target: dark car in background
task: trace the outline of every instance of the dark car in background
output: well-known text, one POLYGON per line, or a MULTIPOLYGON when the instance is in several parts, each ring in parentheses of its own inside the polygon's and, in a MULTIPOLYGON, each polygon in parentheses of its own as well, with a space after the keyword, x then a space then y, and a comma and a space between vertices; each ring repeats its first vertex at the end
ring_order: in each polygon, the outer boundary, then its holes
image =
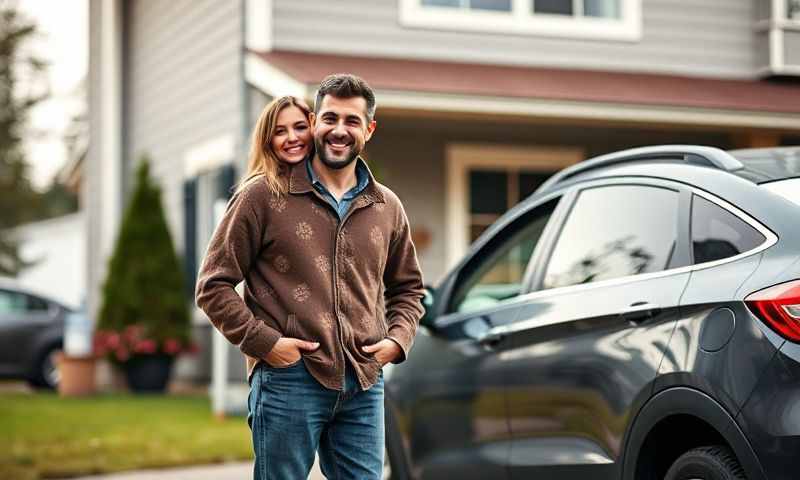
POLYGON ((386 372, 387 447, 394 479, 636 479, 794 479, 800 470, 800 177, 800 148, 731 151, 699 146, 662 146, 634 149, 587 160, 552 176, 530 197, 509 211, 476 241, 465 258, 432 290, 412 356, 386 372))
POLYGON ((62 349, 65 317, 71 310, 55 301, 37 295, 8 282, 0 282, 0 378, 26 379, 33 387, 56 388, 58 381, 58 375, 55 363, 55 355, 62 349))

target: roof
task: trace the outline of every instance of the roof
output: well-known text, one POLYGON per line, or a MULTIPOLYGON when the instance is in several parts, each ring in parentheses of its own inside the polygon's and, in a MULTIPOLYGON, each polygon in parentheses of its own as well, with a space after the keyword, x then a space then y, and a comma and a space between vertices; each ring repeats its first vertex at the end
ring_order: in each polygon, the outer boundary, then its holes
POLYGON ((250 52, 303 85, 316 86, 323 77, 331 73, 344 71, 356 74, 366 79, 375 90, 418 92, 438 94, 456 94, 485 97, 499 97, 638 105, 648 105, 788 114, 800 114, 800 82, 784 81, 718 79, 646 73, 638 73, 461 63, 438 61, 364 57, 284 51, 250 52))

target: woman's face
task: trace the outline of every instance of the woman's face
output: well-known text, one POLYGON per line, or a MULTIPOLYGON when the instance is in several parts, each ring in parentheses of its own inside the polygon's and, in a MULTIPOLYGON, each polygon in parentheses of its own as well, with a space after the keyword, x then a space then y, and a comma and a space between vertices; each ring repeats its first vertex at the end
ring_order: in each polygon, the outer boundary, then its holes
POLYGON ((308 120, 304 113, 294 105, 289 105, 281 110, 278 114, 276 124, 271 141, 271 147, 280 160, 287 163, 292 164, 300 162, 305 158, 309 151, 313 142, 308 120))

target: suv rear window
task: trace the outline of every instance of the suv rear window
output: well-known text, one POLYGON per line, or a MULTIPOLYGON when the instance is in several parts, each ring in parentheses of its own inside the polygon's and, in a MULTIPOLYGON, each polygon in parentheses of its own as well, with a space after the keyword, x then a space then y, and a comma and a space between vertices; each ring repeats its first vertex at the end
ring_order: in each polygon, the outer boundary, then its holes
POLYGON ((755 248, 766 240, 761 233, 744 221, 725 209, 695 194, 692 201, 692 216, 691 227, 694 264, 698 264, 728 258, 746 252, 755 248))

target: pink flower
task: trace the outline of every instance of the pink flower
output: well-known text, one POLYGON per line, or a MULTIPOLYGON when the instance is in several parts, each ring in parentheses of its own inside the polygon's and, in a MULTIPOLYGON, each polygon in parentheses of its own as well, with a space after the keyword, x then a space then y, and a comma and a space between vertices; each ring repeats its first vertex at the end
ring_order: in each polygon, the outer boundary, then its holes
POLYGON ((127 349, 123 348, 120 348, 115 351, 115 355, 117 360, 122 362, 126 361, 130 358, 130 354, 127 349))
POLYGON ((107 335, 106 340, 106 345, 111 349, 116 349, 121 345, 121 341, 120 336, 116 332, 112 332, 107 335))
POLYGON ((157 349, 157 345, 155 341, 146 339, 144 340, 140 340, 135 343, 134 348, 134 353, 149 354, 154 354, 157 349))
POLYGON ((126 340, 131 343, 134 343, 140 339, 142 331, 142 327, 138 325, 131 325, 126 327, 123 334, 126 340))
POLYGON ((164 343, 163 348, 165 353, 171 355, 175 355, 181 352, 181 345, 179 341, 175 339, 167 339, 164 343))

